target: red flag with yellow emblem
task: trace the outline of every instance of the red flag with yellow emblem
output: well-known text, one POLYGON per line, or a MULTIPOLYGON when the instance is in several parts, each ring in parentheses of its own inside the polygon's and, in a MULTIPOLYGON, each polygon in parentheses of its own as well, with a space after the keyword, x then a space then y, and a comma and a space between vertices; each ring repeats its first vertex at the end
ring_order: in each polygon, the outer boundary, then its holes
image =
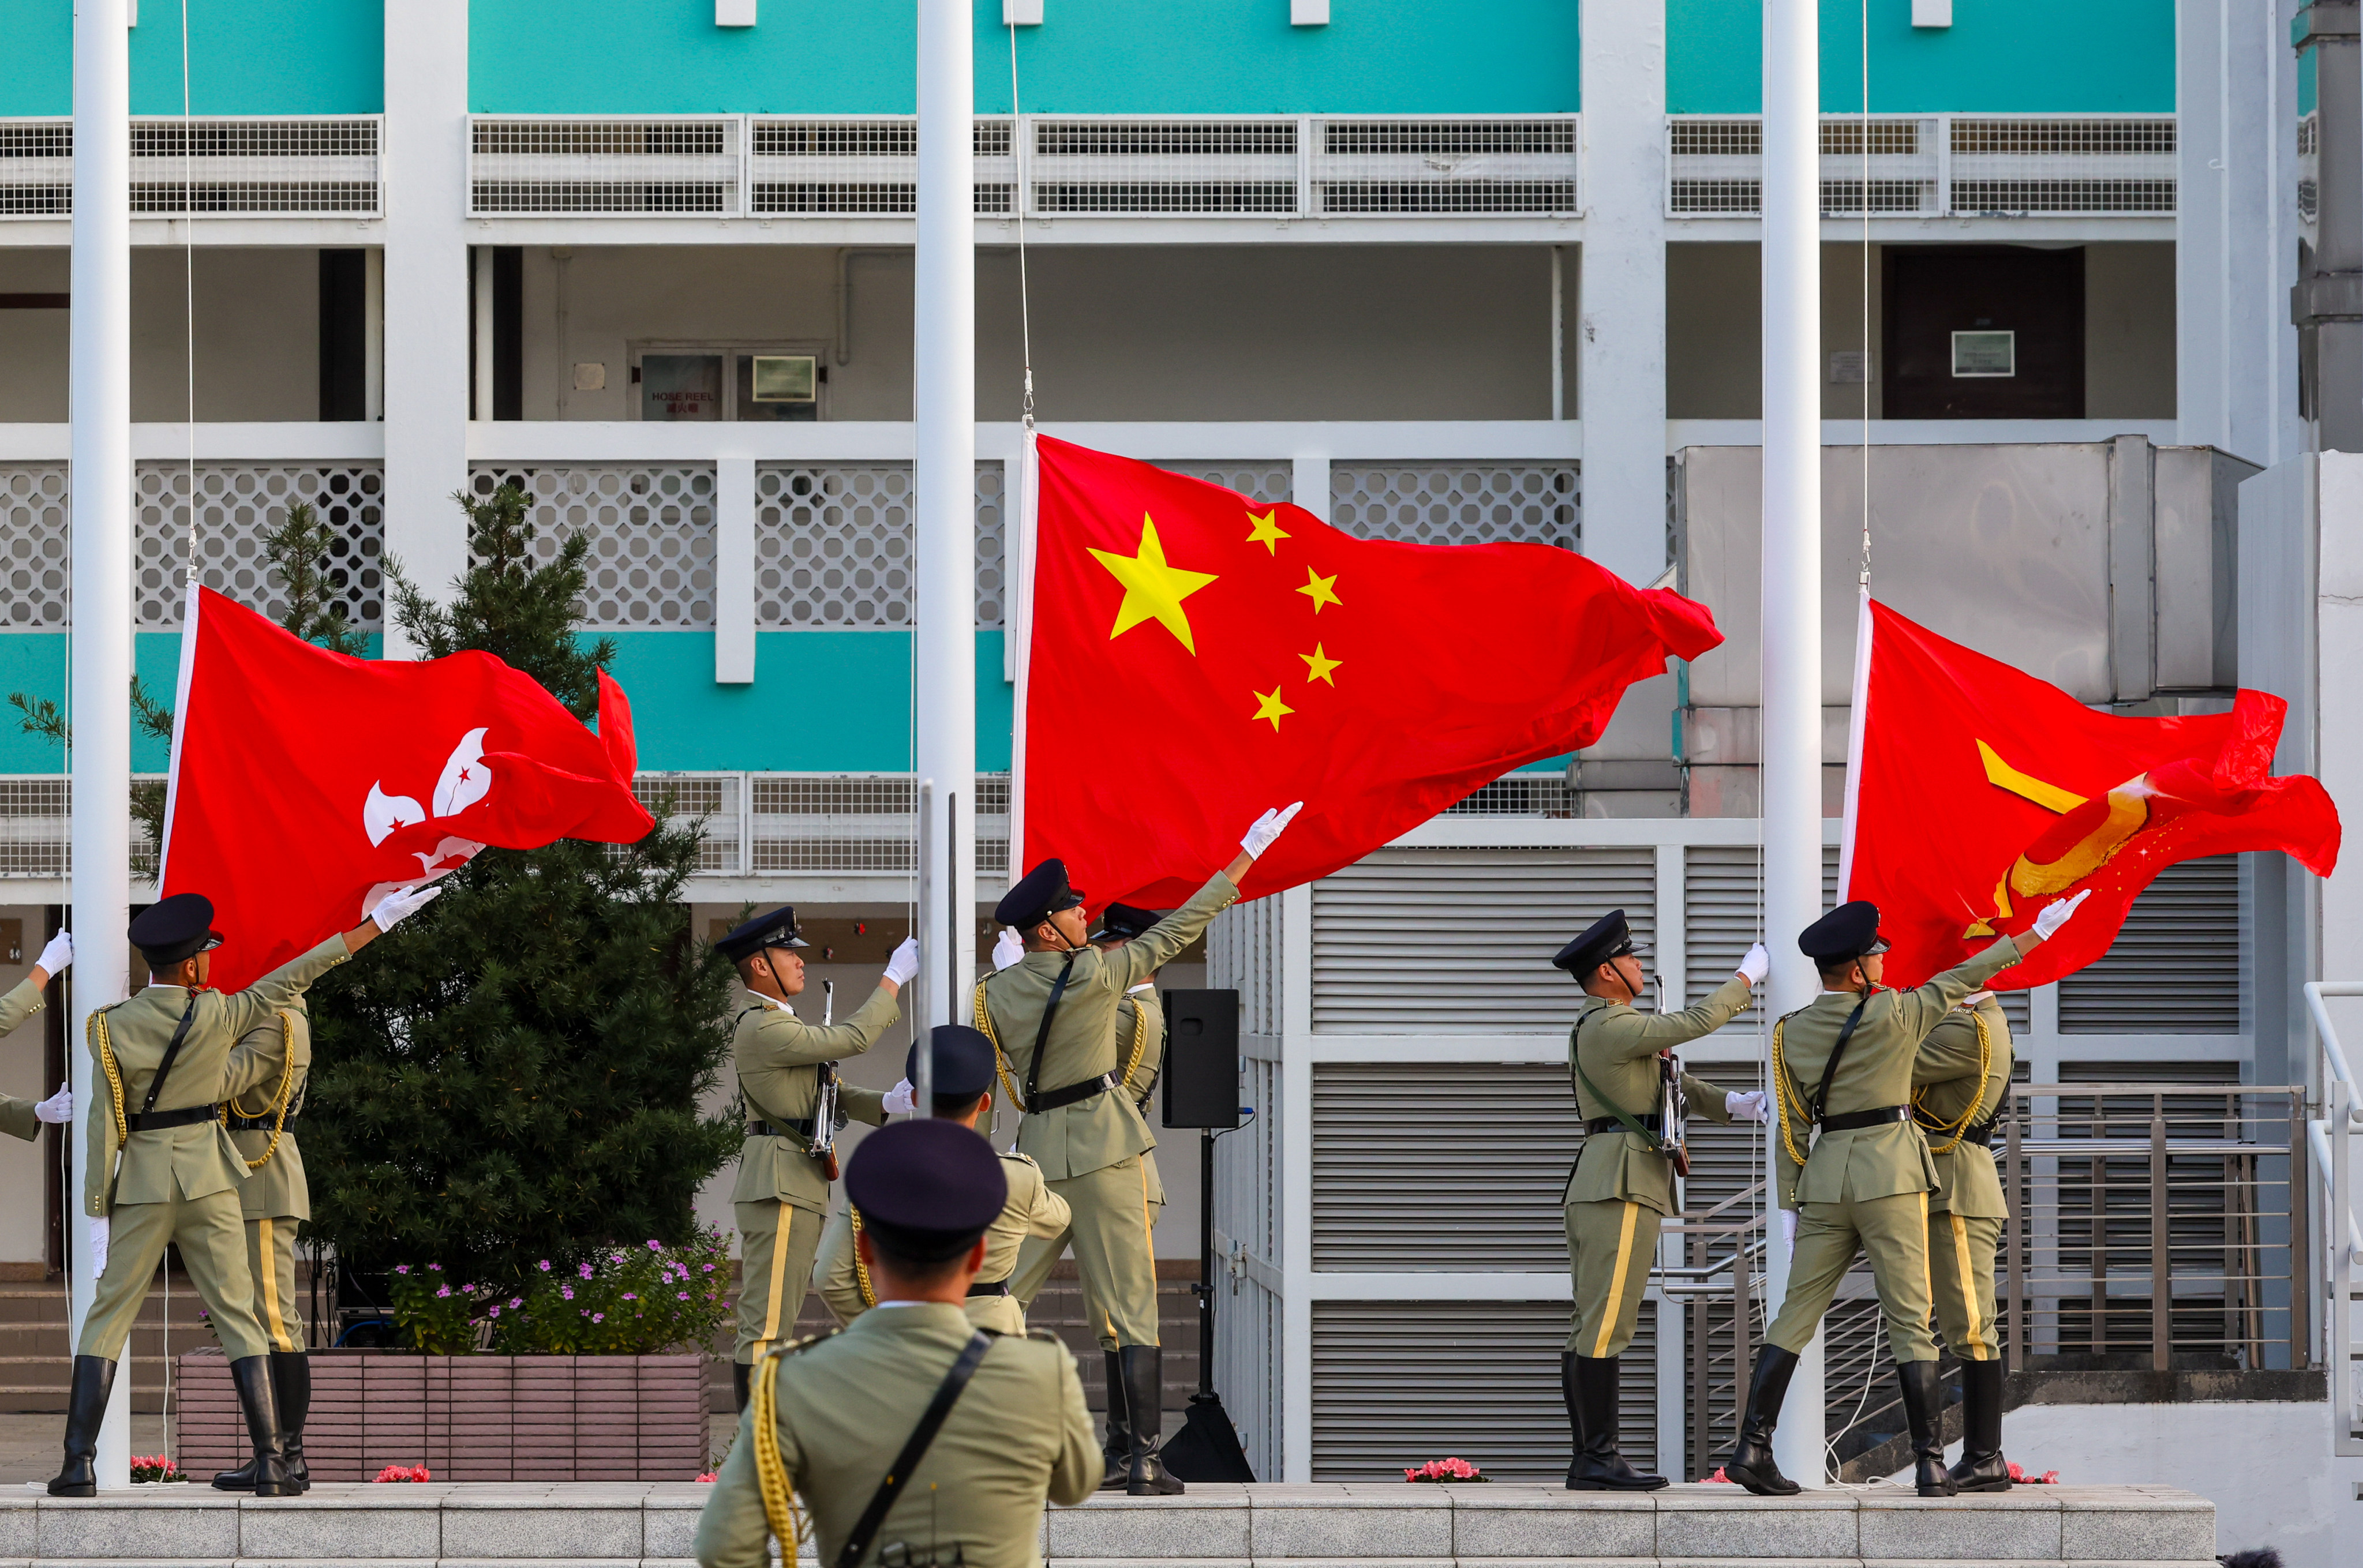
POLYGON ((1017 799, 1020 852, 1028 865, 1060 856, 1094 909, 1114 899, 1157 908, 1178 903, 1236 855, 1242 832, 1265 809, 1302 799, 1305 809, 1258 865, 1250 890, 1259 897, 1321 877, 1361 857, 1508 770, 1592 743, 1631 683, 1664 672, 1669 657, 1695 657, 1722 641, 1707 608, 1665 590, 1636 590, 1579 554, 1539 544, 1423 546, 1353 537, 1290 503, 1256 504, 1228 489, 1041 436, 1029 654, 1020 676, 1017 799))
POLYGON ((2189 858, 2238 852, 2283 850, 2320 877, 2335 868, 2342 830, 2335 805, 2317 779, 2269 772, 2287 703, 2265 692, 2240 690, 2229 713, 2169 717, 2124 717, 2094 712, 2055 686, 1927 631, 1884 605, 1866 600, 1858 643, 1842 876, 1847 897, 1877 903, 1889 943, 1886 983, 1915 987, 2003 934, 2024 933, 2045 904, 2089 889, 2093 896, 2032 959, 1996 977, 1997 989, 2047 985, 2100 958, 2113 943, 2133 900, 2164 867, 2189 858))

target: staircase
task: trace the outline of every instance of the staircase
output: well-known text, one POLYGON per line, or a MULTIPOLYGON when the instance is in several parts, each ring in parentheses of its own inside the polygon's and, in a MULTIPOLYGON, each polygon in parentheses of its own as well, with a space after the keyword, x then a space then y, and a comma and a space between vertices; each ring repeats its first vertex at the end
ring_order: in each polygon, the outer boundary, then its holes
MULTIPOLYGON (((72 1360, 64 1280, 55 1278, 44 1281, 0 1281, 0 1412, 63 1411, 72 1360)), ((166 1302, 163 1275, 160 1273, 144 1303, 130 1340, 132 1409, 142 1412, 160 1412, 164 1406, 166 1302)), ((185 1275, 175 1274, 171 1278, 170 1307, 172 1354, 214 1344, 213 1336, 197 1315, 201 1303, 185 1275)))

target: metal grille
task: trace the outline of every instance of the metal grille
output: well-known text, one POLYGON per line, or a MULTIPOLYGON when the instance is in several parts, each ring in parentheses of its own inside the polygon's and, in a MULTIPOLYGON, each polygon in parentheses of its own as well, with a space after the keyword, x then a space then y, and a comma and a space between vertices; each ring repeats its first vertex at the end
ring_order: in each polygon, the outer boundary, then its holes
POLYGON ((69 517, 68 465, 61 463, 0 464, 0 624, 11 629, 62 628, 70 624, 69 517))
POLYGON ((1332 521, 1337 527, 1362 537, 1441 545, 1507 542, 1538 543, 1580 552, 1581 538, 1581 467, 1573 463, 1490 463, 1406 467, 1337 465, 1331 469, 1332 521))
MULTIPOLYGON (((384 624, 381 561, 383 550, 383 469, 379 463, 280 464, 212 461, 196 464, 197 541, 204 584, 276 621, 286 613, 283 581, 264 558, 264 536, 283 526, 290 505, 307 502, 334 533, 326 584, 357 629, 376 631, 384 624)), ((183 462, 140 462, 136 469, 135 587, 137 624, 147 629, 177 629, 184 621, 189 544, 189 467, 183 462)))
POLYGON ((745 122, 738 116, 643 118, 477 117, 471 127, 471 214, 485 215, 545 213, 580 215, 736 215, 739 210, 740 142, 745 122))
MULTIPOLYGON (((136 214, 372 215, 379 211, 379 121, 373 116, 193 119, 150 118, 131 121, 130 210, 136 214)), ((0 216, 60 216, 72 213, 72 122, 30 120, 0 127, 0 216)))
POLYGON ((700 841, 697 872, 729 875, 740 870, 739 801, 745 778, 738 774, 639 773, 633 781, 636 799, 653 815, 660 815, 660 825, 699 828, 700 841), (670 814, 663 814, 670 799, 670 814))
POLYGON ((1625 908, 1637 940, 1647 942, 1655 930, 1655 850, 1644 847, 1576 849, 1382 849, 1313 886, 1313 1027, 1316 1032, 1361 1034, 1558 1032, 1569 1027, 1578 997, 1570 980, 1548 963, 1553 953, 1602 910, 1625 908))
POLYGON ((2319 193, 2319 114, 2309 114, 2299 120, 2296 129, 2297 182, 2297 205, 2302 221, 2311 224, 2317 219, 2319 193))
MULTIPOLYGON (((54 878, 71 874, 72 785, 63 776, 0 777, 0 878, 54 878)), ((130 823, 129 868, 134 878, 153 881, 157 865, 157 846, 136 818, 130 823)), ((160 775, 134 775, 133 785, 159 781, 160 775)))
POLYGON ((554 561, 564 541, 580 534, 589 537, 584 596, 578 608, 588 626, 599 629, 710 628, 714 625, 715 521, 714 471, 709 464, 543 466, 515 470, 480 465, 471 475, 476 495, 488 498, 505 482, 525 492, 535 534, 530 549, 540 565, 554 561))
POLYGON ((1570 789, 1564 773, 1522 773, 1509 775, 1482 786, 1461 801, 1447 808, 1443 814, 1453 815, 1542 817, 1561 819, 1574 817, 1576 791, 1570 789))
POLYGON ((2188 861, 2166 868, 2135 901, 2118 935, 2104 957, 2058 983, 2058 1016, 2061 1033, 2238 1033, 2242 932, 2236 856, 2220 856, 2188 861))
POLYGON ((1249 463, 1218 460, 1162 461, 1154 465, 1168 471, 1209 482, 1233 491, 1259 503, 1292 502, 1293 465, 1284 461, 1249 463))
MULTIPOLYGON (((918 127, 910 116, 818 119, 757 117, 749 127, 749 207, 757 215, 900 215, 915 212, 918 127)), ((1007 213, 1015 181, 1009 121, 978 120, 973 136, 976 214, 1007 213)))
MULTIPOLYGON (((915 867, 916 783, 909 774, 749 774, 749 872, 771 872, 910 873, 915 867)), ((976 867, 981 874, 1005 874, 1008 865, 1009 777, 1006 773, 977 774, 971 782, 976 833, 976 867)))
POLYGON ((758 625, 775 627, 899 627, 912 624, 912 467, 907 463, 842 463, 758 468, 756 489, 756 617, 758 625))
POLYGON ((2133 118, 1955 118, 1949 126, 1952 168, 1951 213, 2012 215, 2025 213, 2141 214, 2175 212, 2177 193, 2177 127, 2172 116, 2133 118))
POLYGON ((69 119, 38 120, 21 119, 0 124, 0 216, 50 217, 71 214, 72 126, 69 119))
MULTIPOLYGON (((1312 1306, 1312 1474, 1314 1481, 1400 1481, 1402 1469, 1449 1454, 1466 1459, 1501 1480, 1557 1480, 1568 1464, 1570 1439, 1557 1372, 1567 1337, 1568 1308, 1565 1302, 1314 1302, 1312 1306)), ((1623 1357, 1619 1415, 1622 1452, 1637 1467, 1656 1467, 1656 1308, 1645 1301, 1635 1342, 1623 1357)))
POLYGON ((1030 211, 1048 216, 1071 214, 1293 215, 1297 211, 1297 123, 1292 119, 1118 119, 1045 117, 1033 121, 1030 211))
POLYGON ((1315 209, 1323 215, 1484 213, 1573 215, 1579 209, 1577 121, 1569 116, 1530 119, 1333 120, 1322 123, 1311 165, 1315 209))

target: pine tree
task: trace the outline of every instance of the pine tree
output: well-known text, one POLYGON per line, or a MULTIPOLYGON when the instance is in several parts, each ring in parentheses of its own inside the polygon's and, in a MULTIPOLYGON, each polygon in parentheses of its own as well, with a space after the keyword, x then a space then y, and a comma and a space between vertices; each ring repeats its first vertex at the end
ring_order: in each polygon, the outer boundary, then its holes
MULTIPOLYGON (((562 1267, 605 1243, 686 1240, 696 1189, 736 1152, 737 1126, 698 1112, 728 1047, 729 966, 709 946, 692 940, 684 881, 698 861, 695 829, 663 825, 630 847, 563 841, 533 852, 488 849, 442 881, 443 896, 312 991, 316 1057, 302 1131, 316 1232, 350 1269, 438 1262, 456 1278, 516 1282, 546 1259, 562 1267)), ((577 635, 587 540, 577 535, 538 565, 524 495, 505 485, 485 501, 458 497, 469 514, 471 566, 439 606, 389 570, 397 621, 427 656, 482 648, 533 676, 581 718, 596 712, 596 674, 614 656, 605 639, 585 646, 577 635)))

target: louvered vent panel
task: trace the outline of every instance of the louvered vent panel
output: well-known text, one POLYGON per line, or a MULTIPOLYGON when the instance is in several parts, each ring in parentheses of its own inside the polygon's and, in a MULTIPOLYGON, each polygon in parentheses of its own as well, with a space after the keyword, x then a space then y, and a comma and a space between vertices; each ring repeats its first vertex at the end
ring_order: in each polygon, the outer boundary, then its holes
MULTIPOLYGON (((1568 1333, 1569 1309, 1565 1302, 1315 1302, 1312 1317, 1313 1480, 1400 1482, 1402 1470, 1438 1457, 1459 1456, 1500 1480, 1559 1480, 1568 1464, 1570 1436, 1559 1386, 1559 1362, 1568 1333)), ((1644 1303, 1634 1344, 1623 1354, 1619 1405, 1621 1449, 1636 1468, 1656 1468, 1655 1304, 1644 1303)))
POLYGON ((2059 1027, 2062 1033, 2178 1033, 2237 1034, 2239 1028, 2241 936, 2237 857, 2225 856, 2184 862, 2166 868, 2135 901, 2118 935, 2103 958, 2059 982, 2059 1027))
MULTIPOLYGON (((1685 995, 1681 1006, 1702 1000, 1732 976, 1751 944, 1763 939, 1769 946, 1785 939, 1792 952, 1796 933, 1767 934, 1764 928, 1759 846, 1750 845, 1691 845, 1684 850, 1685 995)), ((1836 905, 1837 847, 1824 846, 1821 905, 1825 911, 1836 905)), ((1727 1029, 1758 1032, 1761 1028, 1761 1003, 1754 1000, 1727 1029)))
POLYGON ((1557 1032, 1569 1027, 1577 998, 1573 984, 1548 961, 1560 945, 1605 910, 1623 907, 1638 940, 1647 944, 1655 931, 1655 850, 1645 846, 1610 849, 1383 849, 1315 884, 1313 892, 1313 1025, 1316 1033, 1451 1033, 1557 1032))

